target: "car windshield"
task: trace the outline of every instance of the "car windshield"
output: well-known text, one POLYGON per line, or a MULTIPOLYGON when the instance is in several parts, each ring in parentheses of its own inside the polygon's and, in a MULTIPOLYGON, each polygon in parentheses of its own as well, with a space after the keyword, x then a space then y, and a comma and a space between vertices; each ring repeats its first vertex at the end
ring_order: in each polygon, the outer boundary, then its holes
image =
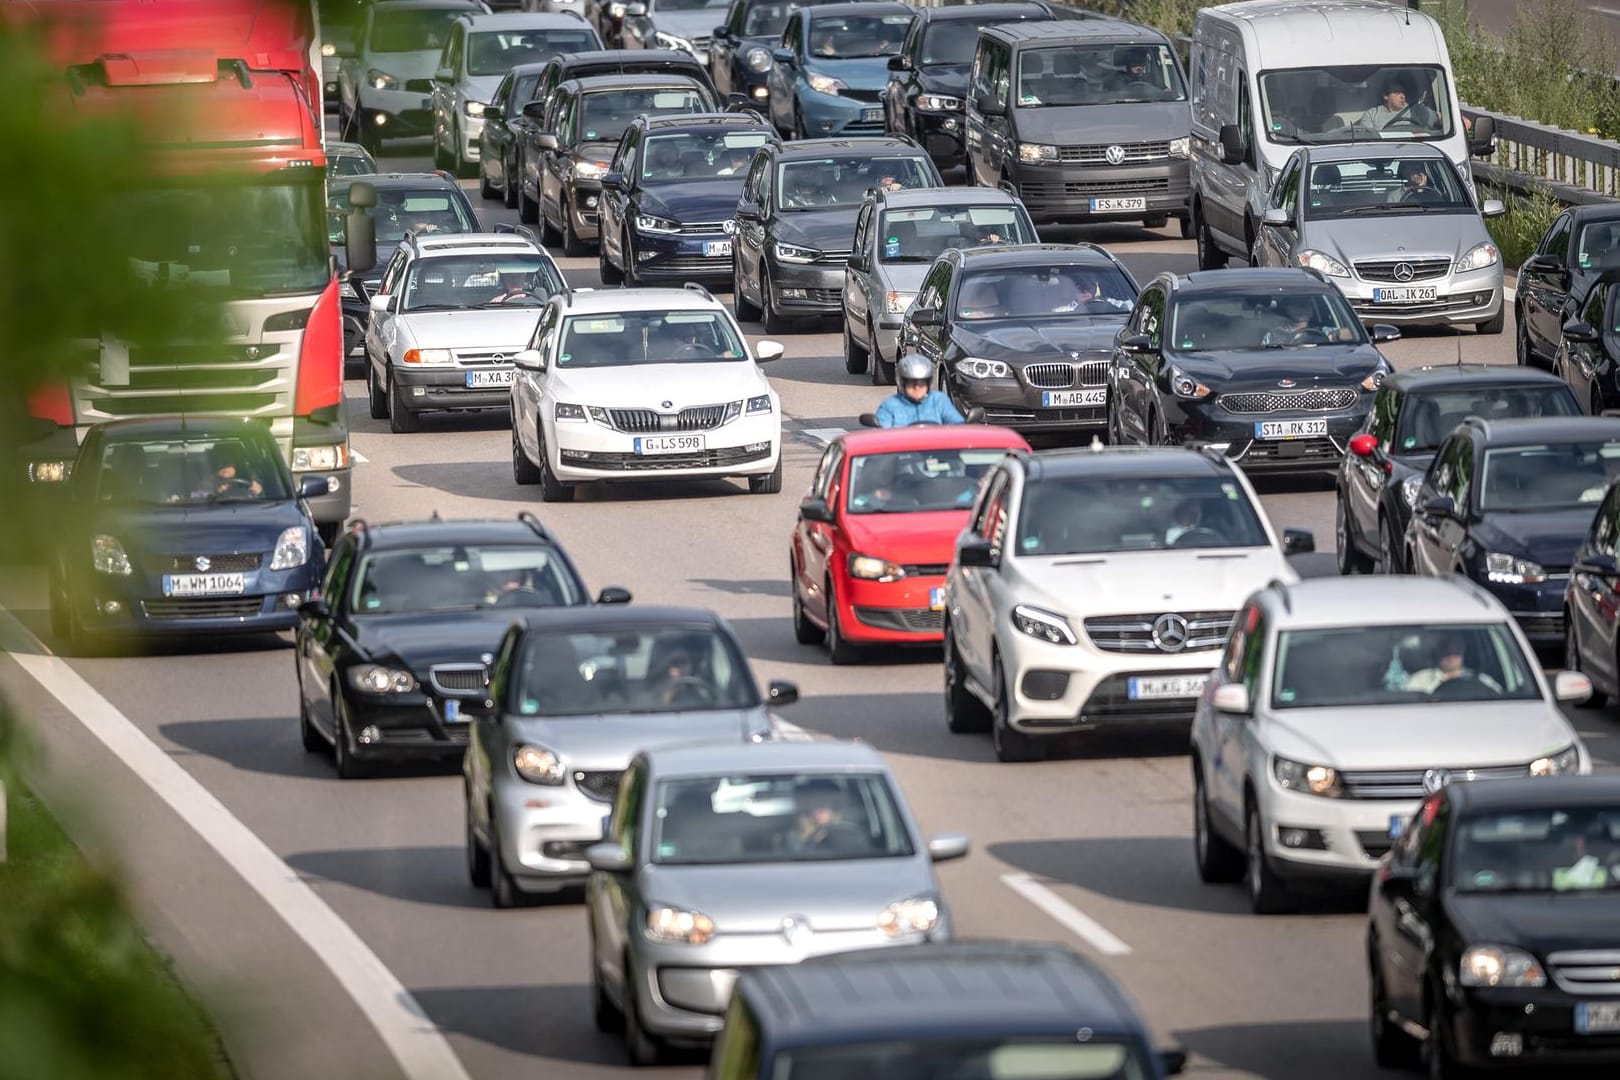
POLYGON ((1094 1037, 1080 1043, 1077 1039, 999 1038, 956 1038, 936 1035, 923 1039, 906 1039, 877 1042, 854 1042, 796 1047, 779 1052, 773 1060, 772 1080, 842 1080, 846 1077, 902 1077, 906 1080, 1149 1080, 1161 1074, 1137 1046, 1094 1037))
POLYGON ((1132 308, 1136 293, 1127 277, 1111 264, 1097 264, 1042 266, 1033 264, 971 273, 963 277, 956 298, 956 318, 967 321, 1013 319, 1021 320, 1074 315, 1115 316, 1123 320, 1132 308))
POLYGON ((733 328, 721 312, 701 311, 649 311, 573 316, 565 322, 557 360, 559 368, 573 369, 644 364, 703 363, 746 360, 748 353, 733 328))
POLYGON ((193 505, 226 502, 280 502, 291 498, 290 482, 278 450, 267 436, 260 438, 233 436, 130 439, 108 440, 102 447, 96 486, 96 499, 104 502, 173 505, 193 505))
POLYGON ((1099 476, 1048 477, 1029 483, 1024 490, 1013 552, 1023 556, 1105 554, 1165 549, 1265 547, 1270 541, 1251 501, 1234 480, 1217 476, 1194 475, 1165 477, 1099 476))
POLYGON ((696 89, 674 88, 611 89, 589 92, 581 97, 576 128, 580 140, 618 142, 629 125, 639 114, 652 116, 695 113, 707 111, 709 106, 703 93, 696 89))
POLYGON ((999 17, 993 17, 987 20, 964 18, 935 20, 925 31, 918 60, 919 65, 925 67, 947 65, 969 65, 973 60, 981 27, 998 24, 1004 20, 999 17))
POLYGON ((710 180, 721 177, 735 177, 740 185, 758 148, 771 139, 768 130, 689 132, 654 136, 648 139, 642 160, 641 179, 654 183, 688 180, 710 180))
POLYGON ((434 9, 407 8, 401 9, 375 8, 373 16, 368 51, 374 53, 391 53, 442 50, 449 37, 451 25, 457 17, 467 12, 467 8, 458 6, 454 8, 434 9))
POLYGON ((958 206, 887 210, 883 213, 878 233, 879 260, 884 263, 931 263, 948 249, 990 244, 1037 242, 1038 238, 1012 206, 998 203, 984 206, 958 206))
POLYGON ((912 856, 913 842, 887 778, 883 773, 811 772, 794 774, 742 774, 665 780, 658 785, 652 828, 651 862, 668 865, 697 865, 802 862, 912 856))
POLYGON ((635 713, 642 714, 754 708, 761 702, 746 662, 728 636, 711 627, 627 627, 618 631, 542 631, 527 635, 513 664, 512 711, 525 716, 576 716, 635 713))
POLYGON ((1620 474, 1620 441, 1592 441, 1489 449, 1485 452, 1477 505, 1481 511, 1549 511, 1578 509, 1600 503, 1610 483, 1620 474))
POLYGON ((731 0, 656 0, 648 5, 649 11, 675 12, 688 12, 709 9, 725 9, 729 7, 731 0))
POLYGON ((1358 344, 1366 341, 1366 330, 1339 291, 1279 293, 1275 290, 1248 294, 1228 292, 1212 295, 1181 297, 1172 307, 1168 340, 1176 350, 1233 351, 1296 348, 1340 344, 1358 344))
POLYGON ((780 164, 778 177, 782 210, 789 212, 859 206, 869 190, 881 188, 887 190, 935 186, 933 176, 922 158, 913 155, 880 157, 858 156, 796 160, 780 164))
POLYGON ((1434 452, 1456 426, 1472 416, 1490 419, 1526 418, 1579 415, 1580 411, 1566 384, 1521 386, 1477 386, 1441 391, 1409 391, 1401 411, 1394 442, 1395 452, 1404 454, 1434 452))
POLYGON ((1452 136, 1454 106, 1450 98, 1446 71, 1438 65, 1358 66, 1274 70, 1258 75, 1263 122, 1261 129, 1272 142, 1286 144, 1314 144, 1386 139, 1443 139, 1452 136))
POLYGON ((903 13, 862 15, 820 14, 809 20, 807 54, 812 59, 849 59, 892 55, 898 52, 913 17, 908 11, 903 13))
POLYGON ((500 76, 519 64, 542 63, 554 56, 569 52, 590 51, 599 47, 596 35, 589 28, 576 29, 528 29, 478 32, 469 36, 467 66, 468 74, 474 76, 500 76))
POLYGON ((1350 707, 1540 699, 1542 695, 1523 650, 1505 623, 1481 624, 1420 624, 1353 626, 1318 629, 1284 630, 1278 637, 1272 703, 1278 709, 1350 707))
POLYGON ((550 261, 536 254, 482 255, 449 255, 418 259, 411 266, 403 286, 402 312, 495 306, 510 307, 539 307, 562 289, 559 276, 550 261))
POLYGON ((352 152, 343 152, 330 155, 328 159, 328 178, 333 179, 372 174, 376 172, 375 162, 368 154, 352 152))
POLYGON ((971 506, 982 476, 1008 452, 1000 448, 948 448, 859 455, 851 459, 846 506, 850 514, 908 513, 924 511, 965 510, 971 506))
MULTIPOLYGON (((379 250, 386 250, 398 244, 408 231, 418 235, 478 232, 479 226, 460 198, 441 189, 416 190, 379 187, 376 191, 377 206, 371 211, 379 250)), ((344 237, 344 220, 350 208, 347 185, 334 185, 329 202, 328 223, 331 243, 342 244, 344 237)))
POLYGON ((1449 162, 1442 158, 1405 159, 1372 158, 1316 163, 1311 166, 1303 201, 1305 219, 1326 220, 1354 216, 1374 216, 1426 211, 1474 213, 1474 205, 1449 162))
POLYGON ((536 608, 578 604, 583 598, 576 576, 551 547, 543 545, 453 545, 383 551, 367 554, 360 563, 348 604, 355 615, 389 615, 485 609, 497 607, 536 608))
POLYGON ((1171 49, 1161 44, 1066 46, 1020 51, 1017 105, 1021 108, 1061 106, 1102 105, 1186 100, 1185 89, 1171 49))
POLYGON ((1447 867, 1447 880, 1459 893, 1620 891, 1620 806, 1596 806, 1526 809, 1503 812, 1480 812, 1458 822, 1447 867))
POLYGON ((744 18, 742 33, 744 37, 779 37, 792 14, 807 5, 796 0, 781 2, 777 0, 768 0, 750 6, 744 18))

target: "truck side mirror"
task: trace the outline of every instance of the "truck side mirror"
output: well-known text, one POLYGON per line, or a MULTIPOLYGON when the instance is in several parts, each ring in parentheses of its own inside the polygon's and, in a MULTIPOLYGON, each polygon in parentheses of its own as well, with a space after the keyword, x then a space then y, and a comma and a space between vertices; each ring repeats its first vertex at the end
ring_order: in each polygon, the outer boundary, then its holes
POLYGON ((376 266, 376 230, 375 223, 370 213, 356 205, 345 218, 345 257, 350 273, 364 273, 376 266))

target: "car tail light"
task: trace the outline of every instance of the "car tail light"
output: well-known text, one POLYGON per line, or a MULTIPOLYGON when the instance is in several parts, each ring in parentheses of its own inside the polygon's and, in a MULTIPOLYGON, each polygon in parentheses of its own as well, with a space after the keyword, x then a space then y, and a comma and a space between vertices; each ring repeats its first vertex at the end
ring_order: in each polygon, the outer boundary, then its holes
POLYGON ((342 395, 343 333, 338 281, 334 278, 330 281, 310 312, 300 344, 294 411, 296 416, 308 416, 321 409, 335 409, 341 405, 342 395))
POLYGON ((69 383, 52 380, 34 387, 28 394, 28 409, 31 416, 51 421, 62 427, 72 427, 74 423, 74 405, 69 383))

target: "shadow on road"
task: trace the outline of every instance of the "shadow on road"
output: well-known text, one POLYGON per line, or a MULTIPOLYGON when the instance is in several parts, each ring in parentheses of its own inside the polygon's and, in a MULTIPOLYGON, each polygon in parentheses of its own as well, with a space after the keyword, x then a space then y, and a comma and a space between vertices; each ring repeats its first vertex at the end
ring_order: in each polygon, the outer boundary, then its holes
MULTIPOLYGON (((1358 1020, 1322 1020, 1233 1025, 1173 1032, 1173 1039, 1188 1051, 1230 1069, 1268 1080, 1297 1080, 1308 1075, 1313 1080, 1363 1080, 1370 1077, 1410 1075, 1394 1071, 1380 1071, 1372 1061, 1365 1022, 1358 1020)), ((1203 1070, 1197 1063, 1188 1068, 1187 1075, 1196 1076, 1203 1070)))
MULTIPOLYGON (((491 909, 490 893, 469 884, 462 847, 425 846, 369 849, 348 849, 292 853, 284 858, 287 864, 304 876, 346 885, 382 896, 414 903, 461 909, 491 909)), ((574 887, 552 894, 537 894, 529 897, 528 907, 575 907, 583 903, 583 888, 574 887)))
POLYGON ((785 576, 780 579, 741 579, 737 580, 688 578, 689 583, 730 594, 739 595, 761 595, 785 598, 790 597, 791 587, 785 576))
MULTIPOLYGON (((539 506, 541 502, 539 488, 514 484, 509 466, 492 466, 489 462, 447 462, 398 466, 390 470, 399 478, 422 487, 435 489, 453 496, 498 500, 539 506)), ((579 502, 636 502, 679 501, 749 494, 747 484, 739 479, 704 479, 702 480, 587 483, 575 487, 575 500, 579 502)))
POLYGON ((355 786, 401 779, 458 775, 461 767, 460 755, 443 760, 377 763, 370 780, 339 780, 330 753, 304 751, 299 741, 297 716, 268 718, 239 718, 175 722, 159 725, 157 730, 163 737, 193 753, 214 758, 242 771, 273 775, 323 780, 355 786))

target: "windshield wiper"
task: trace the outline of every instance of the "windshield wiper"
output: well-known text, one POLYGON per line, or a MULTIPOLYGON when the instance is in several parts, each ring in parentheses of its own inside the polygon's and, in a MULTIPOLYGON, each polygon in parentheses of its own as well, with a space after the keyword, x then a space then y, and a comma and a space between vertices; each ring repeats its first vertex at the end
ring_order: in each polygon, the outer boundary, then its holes
POLYGON ((404 309, 406 314, 428 311, 453 310, 468 310, 467 306, 456 304, 427 304, 404 309))
POLYGON ((1338 211, 1340 215, 1347 216, 1371 212, 1385 213, 1397 211, 1409 211, 1428 212, 1430 208, 1428 204, 1395 202, 1396 203, 1374 204, 1344 208, 1338 211))

